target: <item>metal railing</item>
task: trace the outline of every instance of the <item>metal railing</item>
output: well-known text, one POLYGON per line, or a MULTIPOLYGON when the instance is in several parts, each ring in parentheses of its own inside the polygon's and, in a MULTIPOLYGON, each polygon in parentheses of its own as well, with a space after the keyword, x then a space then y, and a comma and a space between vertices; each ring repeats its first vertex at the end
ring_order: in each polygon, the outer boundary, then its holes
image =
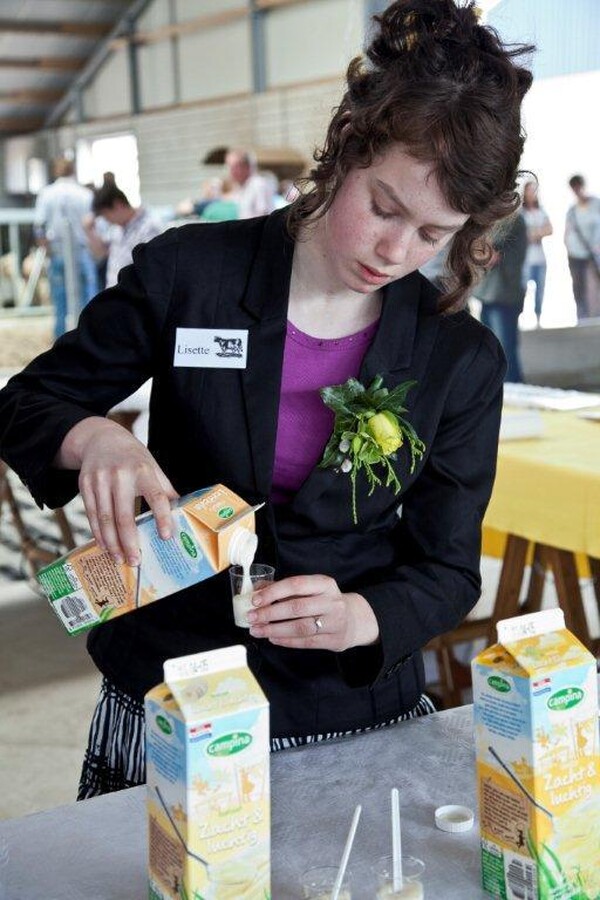
MULTIPOLYGON (((33 209, 6 208, 0 210, 0 262, 4 263, 0 268, 0 315, 49 314, 54 310, 51 304, 35 306, 34 300, 40 279, 45 273, 47 254, 45 247, 36 247, 34 233, 35 213, 33 209), (22 273, 23 258, 33 251, 33 258, 27 278, 22 273)), ((67 325, 72 328, 77 320, 81 304, 77 257, 77 244, 69 224, 65 219, 61 239, 67 306, 67 325)))
MULTIPOLYGON (((17 312, 34 311, 33 302, 40 278, 44 271, 46 252, 42 246, 34 249, 32 267, 28 276, 24 277, 22 273, 23 259, 34 245, 33 227, 34 223, 34 209, 6 208, 0 210, 0 259, 2 263, 0 270, 0 312, 10 314, 17 312)), ((50 308, 43 310, 50 312, 50 308)))

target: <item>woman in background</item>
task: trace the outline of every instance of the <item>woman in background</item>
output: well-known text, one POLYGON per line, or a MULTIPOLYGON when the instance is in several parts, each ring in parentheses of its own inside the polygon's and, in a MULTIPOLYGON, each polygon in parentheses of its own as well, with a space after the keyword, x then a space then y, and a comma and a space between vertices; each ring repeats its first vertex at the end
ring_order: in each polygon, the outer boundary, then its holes
POLYGON ((535 314, 539 327, 542 311, 545 286, 547 264, 542 242, 543 238, 551 235, 553 231, 548 215, 539 203, 539 189, 536 181, 526 181, 523 193, 522 213, 527 229, 527 249, 524 267, 524 284, 526 288, 530 280, 535 283, 535 314))

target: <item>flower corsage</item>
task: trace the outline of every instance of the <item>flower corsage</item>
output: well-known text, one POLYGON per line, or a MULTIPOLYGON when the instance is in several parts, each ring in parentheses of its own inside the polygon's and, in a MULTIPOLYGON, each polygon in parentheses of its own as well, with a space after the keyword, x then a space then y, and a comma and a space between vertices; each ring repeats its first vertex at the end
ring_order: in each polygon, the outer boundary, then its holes
POLYGON ((403 406, 407 393, 417 382, 407 381, 390 390, 383 386, 383 378, 378 374, 368 388, 352 377, 343 384, 324 387, 320 392, 323 401, 335 414, 333 432, 325 448, 320 467, 325 468, 332 467, 338 471, 350 475, 352 486, 352 512, 354 524, 358 524, 356 497, 356 481, 359 471, 364 470, 370 487, 369 496, 383 483, 397 494, 402 488, 391 461, 397 459, 396 452, 406 440, 410 447, 411 459, 410 473, 414 471, 416 461, 422 457, 426 448, 411 424, 402 416, 408 410, 403 406), (374 471, 374 466, 383 466, 383 473, 381 477, 374 471))

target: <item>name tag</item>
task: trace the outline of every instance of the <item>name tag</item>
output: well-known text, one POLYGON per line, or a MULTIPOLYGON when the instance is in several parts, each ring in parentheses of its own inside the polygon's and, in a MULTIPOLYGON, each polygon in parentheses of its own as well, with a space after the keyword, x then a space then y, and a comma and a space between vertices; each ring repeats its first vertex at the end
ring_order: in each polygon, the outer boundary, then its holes
POLYGON ((235 368, 246 369, 248 335, 248 330, 222 329, 211 329, 177 328, 173 365, 179 367, 235 368))

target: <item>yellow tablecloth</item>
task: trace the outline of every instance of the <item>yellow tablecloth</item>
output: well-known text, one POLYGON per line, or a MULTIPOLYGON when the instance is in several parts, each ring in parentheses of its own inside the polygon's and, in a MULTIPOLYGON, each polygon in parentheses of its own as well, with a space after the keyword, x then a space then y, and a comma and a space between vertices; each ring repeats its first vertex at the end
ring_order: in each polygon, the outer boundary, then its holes
POLYGON ((486 529, 483 552, 493 552, 495 531, 517 535, 536 542, 600 558, 600 423, 581 419, 574 413, 542 412, 544 432, 540 438, 501 442, 499 451, 497 475, 491 501, 484 522, 486 529))

